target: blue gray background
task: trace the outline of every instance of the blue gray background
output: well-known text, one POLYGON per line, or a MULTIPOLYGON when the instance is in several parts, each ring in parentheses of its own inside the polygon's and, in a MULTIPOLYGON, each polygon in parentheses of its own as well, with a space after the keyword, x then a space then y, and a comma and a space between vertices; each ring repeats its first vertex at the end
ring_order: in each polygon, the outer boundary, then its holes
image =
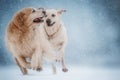
POLYGON ((62 18, 65 24, 67 30, 68 36, 68 44, 66 50, 66 56, 65 54, 66 59, 66 63, 70 65, 74 64, 75 65, 94 66, 103 67, 101 66, 108 67, 119 67, 120 65, 120 1, 118 0, 0 0, 0 65, 3 66, 13 65, 14 63, 12 56, 5 46, 4 37, 6 28, 9 22, 12 18, 12 17, 16 12, 17 11, 25 7, 37 7, 35 8, 41 7, 50 8, 61 9, 65 9, 68 11, 67 12, 63 14, 62 18))

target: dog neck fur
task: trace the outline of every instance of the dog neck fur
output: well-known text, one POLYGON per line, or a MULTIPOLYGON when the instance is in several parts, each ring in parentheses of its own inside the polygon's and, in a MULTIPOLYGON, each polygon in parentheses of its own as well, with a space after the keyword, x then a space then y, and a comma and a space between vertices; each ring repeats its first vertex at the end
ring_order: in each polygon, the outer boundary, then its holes
POLYGON ((61 20, 60 24, 54 24, 53 26, 49 27, 46 25, 45 26, 46 32, 48 36, 49 34, 49 36, 54 34, 54 33, 58 34, 56 33, 59 32, 58 28, 59 30, 62 26, 60 25, 62 25, 62 21, 61 20))

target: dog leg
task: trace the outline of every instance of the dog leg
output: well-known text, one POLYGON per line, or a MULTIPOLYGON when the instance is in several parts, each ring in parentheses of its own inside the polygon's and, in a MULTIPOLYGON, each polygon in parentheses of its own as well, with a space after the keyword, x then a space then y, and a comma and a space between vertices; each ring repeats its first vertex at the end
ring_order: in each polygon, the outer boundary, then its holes
POLYGON ((62 71, 64 72, 68 72, 68 69, 66 67, 65 62, 63 57, 61 61, 62 65, 62 71))
POLYGON ((39 56, 38 59, 38 66, 36 70, 39 71, 43 70, 42 69, 42 53, 41 53, 37 56, 39 56))
POLYGON ((16 57, 15 59, 16 63, 19 67, 22 72, 23 75, 26 75, 27 73, 27 69, 22 67, 19 63, 16 57))
POLYGON ((56 68, 54 64, 52 63, 53 74, 56 74, 56 68))
POLYGON ((35 52, 36 53, 33 53, 31 60, 31 66, 33 70, 41 71, 42 69, 42 54, 40 50, 36 49, 35 52))
POLYGON ((67 72, 68 70, 65 64, 64 57, 64 49, 61 49, 59 54, 59 58, 61 61, 62 66, 62 70, 63 72, 67 72))
POLYGON ((21 66, 21 67, 25 68, 29 68, 30 69, 31 68, 30 63, 26 62, 26 58, 20 56, 16 58, 18 59, 17 60, 21 66))

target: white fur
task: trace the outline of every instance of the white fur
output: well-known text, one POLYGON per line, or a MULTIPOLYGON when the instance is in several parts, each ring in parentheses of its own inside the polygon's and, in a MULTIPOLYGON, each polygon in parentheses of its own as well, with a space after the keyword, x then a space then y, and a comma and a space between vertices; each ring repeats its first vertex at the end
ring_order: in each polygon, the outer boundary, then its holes
MULTIPOLYGON (((63 24, 63 23, 60 18, 61 14, 60 12, 59 14, 59 11, 51 9, 52 10, 46 10, 46 12, 47 18, 46 16, 45 21, 43 25, 38 27, 38 29, 37 29, 39 34, 38 35, 40 43, 44 43, 40 45, 43 46, 39 48, 44 48, 43 51, 42 51, 38 49, 40 51, 35 52, 37 53, 35 54, 34 55, 31 62, 32 62, 34 67, 34 65, 38 66, 40 65, 39 62, 39 61, 43 61, 41 59, 44 58, 46 60, 50 62, 57 61, 61 61, 62 63, 63 71, 66 72, 68 70, 65 65, 64 59, 64 55, 65 49, 67 42, 67 35, 66 30, 63 24), (50 19, 54 22, 56 23, 53 26, 49 27, 48 26, 46 23, 46 19, 48 18, 50 19), (52 16, 50 15, 54 13, 57 16, 54 18, 50 17, 52 16), (41 55, 38 53, 40 52, 42 53, 42 58, 41 57, 41 55), (51 34, 55 34, 51 37, 49 37, 49 35, 53 35, 51 34), (56 52, 56 51, 60 54, 55 54, 56 52)), ((52 63, 53 73, 56 73, 56 69, 53 63, 52 63)))
POLYGON ((59 54, 57 56, 57 61, 62 61, 62 65, 63 69, 65 69, 62 71, 66 72, 67 71, 63 71, 68 69, 66 68, 65 64, 64 59, 65 48, 67 43, 67 35, 66 28, 64 26, 63 22, 61 21, 61 17, 60 19, 63 10, 59 10, 50 9, 46 10, 46 16, 47 14, 46 20, 49 19, 50 19, 52 24, 54 22, 56 23, 52 26, 48 26, 46 22, 45 23, 45 28, 44 26, 46 37, 49 41, 54 49, 54 51, 56 51, 56 49, 59 54), (56 17, 52 17, 52 14, 56 15, 54 16, 56 17), (50 39, 50 36, 49 35, 53 35, 50 39))

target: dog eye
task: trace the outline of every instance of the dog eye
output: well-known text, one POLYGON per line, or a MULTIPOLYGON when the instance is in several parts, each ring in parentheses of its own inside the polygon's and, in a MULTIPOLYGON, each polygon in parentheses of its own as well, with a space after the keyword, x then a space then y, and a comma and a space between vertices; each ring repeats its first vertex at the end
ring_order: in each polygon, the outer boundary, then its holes
POLYGON ((55 14, 52 14, 52 17, 55 17, 55 14))
POLYGON ((36 12, 35 8, 34 10, 33 8, 32 13, 36 12))
POLYGON ((46 15, 46 11, 42 11, 43 14, 46 15))

